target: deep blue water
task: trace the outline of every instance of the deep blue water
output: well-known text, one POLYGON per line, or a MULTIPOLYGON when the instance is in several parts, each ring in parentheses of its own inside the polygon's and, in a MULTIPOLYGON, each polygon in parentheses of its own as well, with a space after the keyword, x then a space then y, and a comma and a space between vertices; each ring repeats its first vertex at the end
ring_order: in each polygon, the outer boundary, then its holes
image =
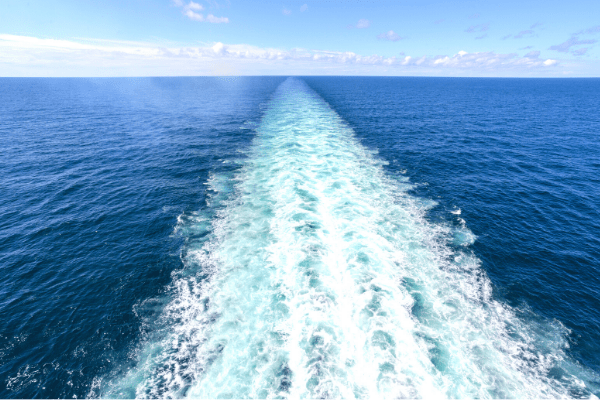
POLYGON ((302 396, 307 397, 439 396, 456 397, 585 397, 600 393, 600 115, 600 79, 515 79, 259 77, 255 78, 30 79, 0 79, 0 316, 0 398, 219 396, 228 397, 302 396))

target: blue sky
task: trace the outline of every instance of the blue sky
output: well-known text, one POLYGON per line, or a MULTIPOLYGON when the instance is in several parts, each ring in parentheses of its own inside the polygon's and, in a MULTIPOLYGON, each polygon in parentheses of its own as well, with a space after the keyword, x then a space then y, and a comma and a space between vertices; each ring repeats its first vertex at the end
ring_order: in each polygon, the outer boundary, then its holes
POLYGON ((600 76, 600 1, 416 1, 268 0, 259 2, 232 0, 124 0, 120 1, 58 0, 1 0, 0 5, 0 76, 136 76, 159 75, 260 75, 264 74, 490 76, 600 76))

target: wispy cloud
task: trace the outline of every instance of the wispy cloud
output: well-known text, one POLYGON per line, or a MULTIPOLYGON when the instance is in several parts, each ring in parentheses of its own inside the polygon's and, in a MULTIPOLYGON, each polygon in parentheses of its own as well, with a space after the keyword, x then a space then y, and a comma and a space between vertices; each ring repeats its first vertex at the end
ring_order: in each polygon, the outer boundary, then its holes
POLYGON ((580 56, 586 54, 586 52, 590 49, 587 47, 583 47, 585 48, 582 48, 572 51, 572 55, 573 54, 576 56, 580 56))
POLYGON ((483 39, 487 37, 488 35, 489 34, 485 34, 475 37, 476 40, 481 39, 483 39))
POLYGON ((208 14, 206 18, 206 21, 212 23, 229 23, 229 19, 226 17, 215 17, 214 15, 210 14, 208 14))
POLYGON ((492 52, 481 52, 469 53, 462 51, 451 56, 422 57, 385 57, 377 55, 364 56, 351 52, 341 52, 299 49, 284 50, 240 44, 230 45, 219 42, 201 47, 163 47, 150 44, 143 46, 120 44, 115 45, 39 38, 0 34, 0 75, 10 66, 16 66, 21 72, 30 69, 47 76, 65 75, 69 76, 80 75, 86 71, 88 76, 115 75, 149 75, 164 74, 165 69, 172 74, 197 74, 220 75, 228 72, 222 68, 228 67, 231 73, 241 75, 265 70, 288 74, 292 71, 309 71, 333 74, 345 74, 363 71, 392 71, 396 74, 408 73, 435 74, 446 73, 491 74, 545 68, 557 64, 556 60, 529 56, 519 57, 515 54, 500 54, 492 52))
POLYGON ((480 32, 484 32, 488 30, 489 28, 489 23, 485 23, 485 24, 472 25, 464 31, 468 33, 480 32))
POLYGON ((228 23, 229 19, 226 17, 216 17, 212 14, 208 14, 206 17, 200 12, 204 10, 204 6, 200 4, 193 1, 190 1, 187 3, 181 0, 173 0, 173 4, 178 7, 182 7, 182 13, 191 20, 200 22, 219 23, 228 23))
POLYGON ((353 29, 351 28, 362 29, 369 28, 371 23, 371 21, 367 19, 361 19, 355 24, 357 25, 349 25, 348 28, 353 29))
POLYGON ((288 9, 284 8, 282 11, 282 14, 287 15, 291 15, 292 13, 292 11, 288 9))
POLYGON ((529 37, 533 36, 534 32, 533 30, 529 29, 527 30, 523 30, 518 33, 519 34, 514 35, 514 37, 515 39, 519 39, 525 37, 529 37))
POLYGON ((515 39, 528 38, 532 37, 536 34, 535 33, 534 29, 543 25, 542 23, 536 22, 529 27, 529 29, 522 30, 516 34, 510 34, 503 37, 502 38, 503 41, 512 37, 515 39))
POLYGON ((378 35, 377 34, 377 39, 391 41, 398 41, 404 39, 392 30, 389 31, 378 35))
POLYGON ((579 31, 574 34, 575 35, 587 34, 591 34, 600 33, 600 25, 579 31))
POLYGON ((469 15, 469 17, 467 18, 471 19, 475 19, 480 17, 480 14, 478 13, 474 13, 476 14, 469 15))
POLYGON ((308 6, 307 4, 303 4, 300 8, 300 12, 304 12, 308 10, 308 6))
POLYGON ((548 49, 553 50, 560 52, 565 52, 565 53, 570 51, 571 47, 579 45, 588 44, 593 44, 598 41, 595 39, 591 39, 579 40, 577 37, 573 36, 566 41, 560 44, 551 46, 548 49))
POLYGON ((434 20, 434 24, 440 24, 444 22, 446 20, 444 19, 439 19, 435 21, 434 20))
POLYGON ((204 8, 203 6, 199 4, 192 1, 190 1, 185 7, 185 8, 198 11, 202 11, 204 8))
POLYGON ((532 51, 528 53, 523 57, 534 59, 540 58, 539 57, 541 53, 540 51, 532 51))

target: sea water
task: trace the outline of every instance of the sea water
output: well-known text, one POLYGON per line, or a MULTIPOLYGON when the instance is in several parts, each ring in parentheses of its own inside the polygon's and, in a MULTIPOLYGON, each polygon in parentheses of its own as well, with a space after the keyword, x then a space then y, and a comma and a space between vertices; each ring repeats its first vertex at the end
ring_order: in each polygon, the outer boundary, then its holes
MULTIPOLYGON (((511 279, 525 285, 536 264, 505 259, 509 272, 519 268, 523 276, 502 277, 488 247, 478 248, 480 241, 510 255, 524 250, 514 243, 506 249, 501 229, 483 229, 490 218, 478 204, 498 172, 493 162, 486 167, 484 157, 501 158, 504 144, 519 135, 498 135, 504 126, 478 107, 457 114, 453 97, 469 103, 454 80, 347 78, 241 78, 226 80, 192 78, 176 80, 102 81, 68 83, 92 105, 109 95, 127 104, 108 119, 118 134, 92 136, 80 127, 52 139, 52 152, 42 148, 32 153, 74 161, 53 177, 59 191, 48 202, 28 201, 29 219, 9 213, 24 228, 7 236, 13 251, 4 260, 22 260, 28 244, 31 256, 56 261, 37 226, 44 221, 56 232, 49 242, 73 269, 52 277, 41 262, 27 270, 22 264, 5 262, 26 285, 38 280, 45 291, 61 287, 56 303, 75 310, 51 317, 37 298, 36 289, 4 291, 14 299, 2 308, 15 315, 6 329, 6 397, 62 396, 121 397, 279 398, 464 397, 491 398, 588 397, 598 392, 598 346, 585 339, 598 336, 597 310, 591 297, 578 317, 561 318, 544 308, 546 299, 511 295, 511 279), (112 244, 99 247, 87 231, 101 225, 112 244), (474 176, 464 176, 466 161, 452 153, 466 152, 479 163, 474 176), (88 138, 83 155, 68 154, 62 147, 80 146, 81 138, 88 138), (75 348, 68 361, 54 352, 66 343, 75 348), (89 311, 104 323, 88 317, 87 328, 73 316, 89 311), (147 100, 129 90, 176 98, 147 100), (112 165, 90 160, 104 152, 112 155, 112 165), (406 108, 390 101, 399 97, 417 99, 406 108), (47 320, 42 340, 30 327, 47 320), (469 200, 460 196, 478 184, 481 192, 469 200), (91 203, 100 216, 83 218, 91 203), (19 322, 15 321, 35 305, 41 308, 19 322), (112 217, 112 227, 102 223, 102 211, 112 217), (91 188, 96 180, 106 185, 101 192, 91 188), (14 236, 33 229, 34 238, 14 236), (426 91, 451 95, 432 99, 426 91), (22 343, 39 346, 28 354, 22 343), (68 255, 68 245, 75 247, 78 257, 68 255), (46 206, 52 217, 38 215, 46 206), (457 124, 468 133, 454 134, 457 124), (591 327, 573 333, 584 322, 591 327), (473 123, 484 131, 472 134, 473 123), (71 216, 62 222, 55 214, 71 216)), ((584 206, 569 208, 580 216, 580 231, 563 233, 590 241, 593 247, 580 250, 588 264, 578 273, 568 259, 558 266, 565 275, 596 276, 598 232, 592 229, 599 207, 588 199, 598 192, 598 181, 573 183, 584 206)), ((6 182, 22 190, 45 185, 34 180, 38 167, 7 160, 20 174, 6 182)), ((499 218, 519 219, 519 209, 496 193, 485 205, 501 209, 499 218)), ((509 161, 506 172, 515 182, 496 182, 496 188, 508 192, 527 181, 529 168, 511 170, 509 161)), ((513 233, 526 238, 554 228, 550 220, 538 227, 534 208, 524 222, 530 231, 513 233)), ((543 243, 521 245, 548 265, 562 255, 563 248, 543 257, 543 243)), ((477 84, 488 90, 502 88, 500 80, 464 80, 478 96, 477 84)), ((572 124, 572 147, 597 133, 572 124)), ((579 301, 551 288, 544 288, 546 298, 567 299, 573 309, 579 301)), ((545 144, 537 142, 542 154, 515 155, 517 165, 542 156, 545 144)), ((78 118, 68 116, 54 124, 58 132, 78 118)), ((526 127, 531 119, 503 112, 526 127)), ((554 121, 546 121, 548 142, 552 142, 554 121)), ((568 185, 570 180, 550 179, 546 186, 568 185)), ((538 138, 520 137, 522 149, 538 138)), ((575 181, 590 171, 575 167, 575 181)), ((513 104, 525 101, 513 87, 513 104)), ((598 168, 591 153, 583 165, 598 168)), ((566 278, 565 293, 578 288, 566 278)), ((538 195, 535 187, 521 197, 538 195)), ((529 281, 532 294, 541 289, 529 281)), ((20 145, 31 152, 31 141, 20 145)), ((489 107, 497 99, 488 93, 489 107)), ((560 157, 574 156, 564 149, 560 157)))

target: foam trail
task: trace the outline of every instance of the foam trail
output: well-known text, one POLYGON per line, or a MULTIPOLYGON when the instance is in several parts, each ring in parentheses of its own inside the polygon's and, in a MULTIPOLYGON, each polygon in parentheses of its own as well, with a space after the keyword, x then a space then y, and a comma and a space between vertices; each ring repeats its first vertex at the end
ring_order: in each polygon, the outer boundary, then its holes
POLYGON ((122 377, 103 386, 102 396, 233 398, 289 397, 294 398, 451 397, 512 398, 590 396, 589 381, 596 378, 565 356, 566 331, 560 324, 523 322, 510 307, 491 298, 490 282, 480 268, 478 260, 465 249, 475 238, 465 226, 460 229, 460 246, 453 246, 453 230, 424 220, 425 206, 407 192, 410 186, 385 175, 381 161, 359 144, 349 126, 313 91, 299 79, 288 79, 278 88, 260 124, 247 161, 234 180, 234 194, 212 223, 212 237, 187 244, 186 269, 174 277, 173 298, 159 318, 164 329, 146 342, 137 365, 122 377))

